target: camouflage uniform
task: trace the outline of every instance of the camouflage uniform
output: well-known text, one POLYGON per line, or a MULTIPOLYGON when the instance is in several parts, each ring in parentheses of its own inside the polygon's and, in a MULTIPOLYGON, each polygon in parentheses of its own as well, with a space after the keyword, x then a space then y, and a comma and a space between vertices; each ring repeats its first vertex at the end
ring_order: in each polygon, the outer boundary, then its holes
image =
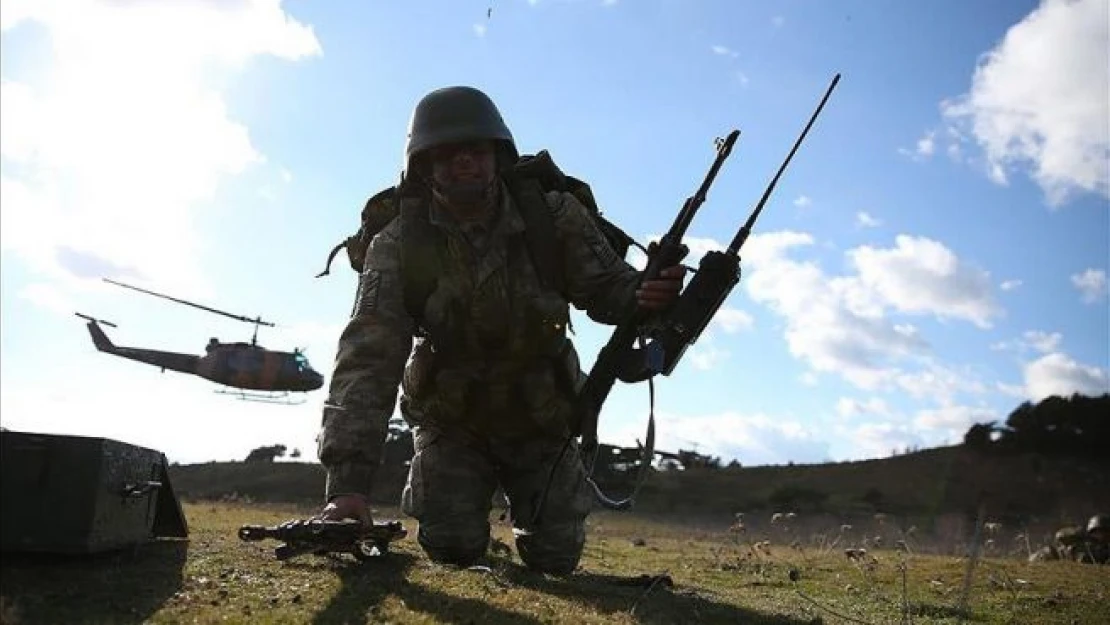
POLYGON ((1055 533, 1053 543, 1044 546, 1030 556, 1029 561, 1038 561, 1064 559, 1085 563, 1110 564, 1110 516, 1101 514, 1090 517, 1086 528, 1079 526, 1062 528, 1055 533))
POLYGON ((581 203, 568 193, 548 193, 543 197, 552 216, 566 275, 567 297, 544 286, 531 263, 521 235, 525 225, 519 210, 502 184, 499 209, 489 224, 462 229, 441 207, 431 205, 428 221, 445 234, 445 272, 423 306, 427 336, 413 340, 414 322, 404 305, 401 268, 401 219, 395 219, 373 239, 368 250, 354 314, 342 333, 319 438, 319 458, 327 469, 327 496, 369 492, 400 384, 402 416, 414 427, 415 452, 402 499, 403 510, 420 521, 418 541, 433 560, 466 565, 483 555, 488 545, 491 498, 500 483, 511 505, 518 550, 527 566, 552 573, 568 573, 576 567, 584 544, 584 520, 593 501, 576 448, 569 449, 561 461, 537 528, 529 525, 531 513, 566 438, 572 408, 570 387, 582 381, 578 358, 566 335, 570 303, 589 312, 594 319, 614 321, 632 309, 641 274, 615 254, 581 203))

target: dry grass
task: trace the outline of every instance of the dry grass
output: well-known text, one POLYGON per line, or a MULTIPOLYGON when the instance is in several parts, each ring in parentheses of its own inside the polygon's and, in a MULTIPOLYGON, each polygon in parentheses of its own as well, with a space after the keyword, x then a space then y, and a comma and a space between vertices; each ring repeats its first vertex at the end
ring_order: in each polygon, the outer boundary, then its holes
MULTIPOLYGON (((477 623, 506 624, 571 623, 749 623, 788 624, 835 623, 1102 623, 1110 582, 1106 567, 1060 562, 1032 563, 983 552, 972 570, 968 615, 958 611, 967 561, 961 557, 920 555, 909 544, 863 545, 868 528, 828 528, 821 534, 804 528, 802 517, 764 523, 759 533, 726 517, 718 526, 686 527, 625 515, 598 512, 590 520, 588 543, 581 570, 566 580, 528 573, 514 553, 490 555, 484 569, 462 571, 430 564, 414 540, 416 522, 405 520, 410 533, 386 558, 361 564, 349 556, 304 556, 282 563, 272 557, 273 542, 241 543, 234 533, 242 523, 274 523, 313 512, 292 506, 197 502, 184 504, 191 531, 189 543, 159 543, 128 552, 88 558, 4 558, 0 623, 477 623), (638 575, 669 575, 675 585, 629 586, 620 583, 638 575)), ((495 523, 495 537, 511 545, 509 528, 495 523)), ((393 518, 397 510, 382 509, 378 518, 393 518)))

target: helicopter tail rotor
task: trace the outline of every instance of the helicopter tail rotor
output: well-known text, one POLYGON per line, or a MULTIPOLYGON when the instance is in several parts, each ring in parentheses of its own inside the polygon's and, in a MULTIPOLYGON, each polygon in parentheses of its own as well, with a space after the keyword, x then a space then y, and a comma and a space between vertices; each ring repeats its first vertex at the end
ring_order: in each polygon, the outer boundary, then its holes
POLYGON ((102 324, 112 327, 117 327, 114 323, 107 321, 98 319, 82 313, 76 312, 75 315, 88 321, 87 326, 95 347, 100 351, 112 354, 117 353, 117 348, 106 335, 100 326, 102 324))
POLYGON ((78 317, 82 318, 88 321, 105 325, 114 328, 119 327, 114 323, 106 320, 94 318, 94 317, 78 312, 73 313, 78 317))

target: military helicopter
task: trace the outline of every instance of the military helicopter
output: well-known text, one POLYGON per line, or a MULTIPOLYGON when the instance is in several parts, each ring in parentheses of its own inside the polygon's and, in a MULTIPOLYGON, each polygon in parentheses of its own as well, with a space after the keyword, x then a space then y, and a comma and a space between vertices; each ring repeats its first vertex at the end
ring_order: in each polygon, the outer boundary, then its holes
POLYGON ((290 400, 290 392, 302 393, 322 388, 323 376, 312 367, 300 348, 289 352, 265 349, 257 343, 258 326, 274 327, 273 322, 263 321, 259 316, 253 319, 104 278, 105 282, 238 320, 254 324, 255 328, 250 343, 242 342, 224 343, 212 337, 206 346, 204 356, 140 348, 115 346, 100 326, 118 327, 113 323, 77 312, 78 317, 85 319, 94 344, 98 351, 160 367, 164 373, 167 369, 201 377, 237 390, 216 390, 217 393, 233 395, 243 400, 290 404, 304 402, 290 400))

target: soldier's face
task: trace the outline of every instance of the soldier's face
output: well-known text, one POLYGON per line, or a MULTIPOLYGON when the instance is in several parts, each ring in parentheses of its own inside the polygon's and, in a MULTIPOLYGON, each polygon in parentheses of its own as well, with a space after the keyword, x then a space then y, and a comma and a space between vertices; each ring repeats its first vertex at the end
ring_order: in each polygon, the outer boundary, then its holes
POLYGON ((489 141, 469 141, 434 147, 429 150, 429 155, 433 177, 437 183, 445 187, 480 185, 484 187, 493 181, 496 169, 496 154, 493 143, 489 141))

